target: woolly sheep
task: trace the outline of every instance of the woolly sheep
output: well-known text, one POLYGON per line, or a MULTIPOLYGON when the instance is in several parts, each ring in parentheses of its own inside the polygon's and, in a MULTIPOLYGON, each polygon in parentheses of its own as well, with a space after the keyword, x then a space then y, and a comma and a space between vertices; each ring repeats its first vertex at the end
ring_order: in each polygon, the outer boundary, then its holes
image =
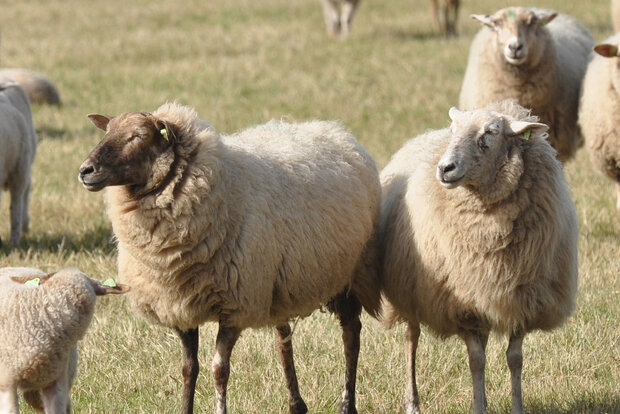
POLYGON ((201 122, 192 108, 166 103, 153 113, 127 113, 111 118, 101 115, 88 115, 92 122, 107 133, 80 168, 80 180, 90 192, 106 188, 107 209, 118 241, 120 278, 133 287, 129 300, 135 310, 150 321, 175 329, 183 340, 184 369, 183 413, 193 411, 193 396, 198 370, 198 327, 207 320, 220 323, 212 369, 218 413, 225 413, 230 353, 243 328, 275 326, 276 341, 287 382, 291 413, 304 413, 308 410, 299 392, 293 360, 289 319, 310 314, 323 304, 338 315, 342 326, 347 370, 341 413, 355 413, 355 379, 361 324, 359 320, 361 304, 372 314, 378 313, 380 283, 372 269, 372 259, 367 267, 361 260, 370 238, 378 219, 380 188, 376 166, 370 155, 338 123, 318 121, 296 124, 273 121, 230 136, 220 136, 201 122))
POLYGON ((31 70, 19 68, 2 68, 0 71, 0 77, 10 79, 16 82, 25 90, 31 103, 38 104, 49 104, 56 105, 60 104, 60 96, 56 87, 47 77, 40 73, 31 70))
POLYGON ((31 182, 31 166, 35 158, 37 143, 37 136, 33 125, 30 104, 24 91, 17 83, 0 78, 0 189, 8 189, 11 194, 10 212, 11 218, 11 230, 10 241, 13 246, 19 246, 22 232, 27 232, 29 228, 29 197, 31 182))
POLYGON ((70 393, 77 367, 77 343, 85 334, 94 312, 96 295, 117 294, 126 292, 129 288, 123 285, 109 287, 96 280, 90 278, 75 268, 67 268, 52 274, 46 274, 37 269, 27 268, 1 268, 0 273, 0 346, 0 414, 15 414, 19 412, 17 390, 21 389, 27 402, 37 409, 44 409, 46 413, 65 414, 71 411, 70 393), (39 280, 39 285, 32 286, 24 283, 35 278, 39 280))
POLYGON ((611 9, 612 19, 614 31, 620 31, 620 0, 612 0, 611 3, 611 9))
POLYGON ((491 15, 471 15, 484 26, 474 38, 470 51, 468 64, 461 89, 459 104, 462 109, 476 109, 504 99, 514 99, 521 105, 528 108, 546 124, 550 126, 549 141, 556 150, 558 159, 566 161, 572 158, 578 147, 582 145, 582 139, 576 124, 580 86, 588 61, 593 42, 588 30, 572 17, 551 10, 512 7, 502 9, 491 15))
POLYGON ((594 48, 596 54, 589 65, 584 80, 582 96, 580 104, 579 121, 592 162, 596 168, 613 180, 615 183, 617 195, 617 208, 620 212, 620 132, 618 128, 620 121, 620 72, 618 67, 619 59, 620 32, 594 48))
POLYGON ((398 320, 407 322, 408 383, 405 398, 407 413, 419 413, 419 403, 415 375, 415 358, 421 323, 443 338, 457 334, 466 342, 474 386, 472 411, 482 414, 486 406, 484 383, 485 348, 490 331, 510 336, 506 355, 512 381, 512 413, 524 412, 521 391, 522 342, 526 333, 536 329, 549 330, 561 325, 574 309, 577 286, 577 221, 575 209, 565 182, 561 165, 554 157, 555 152, 545 140, 547 127, 513 101, 505 101, 472 111, 450 110, 451 128, 428 132, 410 141, 396 153, 381 174, 383 192, 379 237, 381 246, 383 289, 389 303, 384 306, 383 316, 389 325, 398 320))

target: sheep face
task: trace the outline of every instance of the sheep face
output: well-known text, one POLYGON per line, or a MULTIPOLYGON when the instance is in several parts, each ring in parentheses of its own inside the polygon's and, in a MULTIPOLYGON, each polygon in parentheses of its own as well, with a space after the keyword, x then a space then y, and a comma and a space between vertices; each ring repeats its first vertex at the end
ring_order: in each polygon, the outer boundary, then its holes
POLYGON ((519 121, 509 116, 486 110, 460 111, 454 107, 448 112, 452 122, 450 128, 451 140, 437 167, 436 177, 444 188, 452 189, 461 185, 473 188, 483 188, 494 180, 502 160, 506 159, 510 145, 510 138, 521 135, 525 140, 534 137, 544 137, 548 127, 544 124, 532 122, 519 121))
POLYGON ((510 7, 498 11, 492 15, 472 15, 471 17, 483 24, 487 26, 494 31, 497 50, 501 53, 503 58, 508 64, 516 66, 522 65, 527 62, 537 63, 542 55, 543 51, 536 47, 542 32, 541 28, 555 18, 558 13, 542 11, 534 11, 526 8, 518 7, 510 7))
POLYGON ((174 135, 170 127, 166 123, 149 113, 127 113, 112 118, 96 114, 87 115, 93 124, 106 132, 102 140, 93 150, 81 166, 79 172, 79 179, 88 191, 98 191, 107 186, 125 185, 138 187, 145 186, 152 176, 151 165, 163 154, 171 150, 171 140, 174 135))

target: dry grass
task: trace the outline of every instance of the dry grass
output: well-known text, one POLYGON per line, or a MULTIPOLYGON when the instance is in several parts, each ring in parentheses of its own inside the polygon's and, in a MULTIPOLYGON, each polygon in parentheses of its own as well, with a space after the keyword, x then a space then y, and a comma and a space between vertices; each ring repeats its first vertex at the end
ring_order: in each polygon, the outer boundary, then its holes
MULTIPOLYGON (((313 0, 120 1, 90 2, 75 0, 24 0, 3 5, 0 19, 2 34, 1 63, 9 67, 27 67, 44 73, 56 82, 65 105, 59 108, 37 107, 33 110, 41 146, 35 163, 31 214, 34 223, 22 250, 0 249, 0 265, 31 265, 50 270, 73 264, 97 279, 115 275, 115 250, 101 195, 88 193, 77 183, 77 168, 101 136, 84 116, 91 112, 113 114, 133 110, 152 110, 168 99, 195 106, 200 114, 225 134, 275 117, 295 120, 322 118, 342 120, 383 166, 405 140, 428 129, 447 126, 447 109, 456 103, 470 41, 478 27, 466 15, 492 12, 506 3, 492 0, 463 0, 459 39, 447 40, 433 36, 427 3, 420 0, 363 1, 350 39, 343 41, 326 38, 319 3, 313 0)), ((620 223, 611 182, 594 172, 584 150, 565 169, 580 216, 580 289, 576 314, 563 328, 551 334, 532 334, 525 340, 524 394, 527 411, 541 413, 620 413, 620 331, 617 324, 620 319, 620 223)), ((81 344, 81 367, 73 393, 75 412, 168 413, 180 410, 180 344, 173 332, 148 325, 133 315, 119 298, 102 299, 90 331, 81 344)), ((294 342, 301 390, 312 413, 336 413, 344 375, 339 328, 331 316, 318 312, 298 324, 294 342)), ((249 413, 286 412, 286 393, 270 330, 247 331, 234 350, 229 395, 230 412, 249 413)), ((404 384, 403 327, 387 332, 366 316, 359 373, 359 411, 366 413, 399 412, 404 384)), ((469 410, 471 387, 464 345, 455 339, 441 342, 424 331, 419 351, 418 374, 422 405, 427 413, 465 412, 469 410)), ((492 338, 489 345, 487 388, 491 412, 509 411, 509 375, 504 360, 505 338, 492 338)), ((599 41, 611 33, 608 1, 574 2, 543 0, 535 4, 577 15, 599 41)), ((209 368, 214 344, 215 326, 203 326, 200 356, 202 367, 196 399, 197 412, 210 412, 214 404, 209 368)), ((8 238, 8 197, 4 197, 0 214, 0 236, 8 238)))

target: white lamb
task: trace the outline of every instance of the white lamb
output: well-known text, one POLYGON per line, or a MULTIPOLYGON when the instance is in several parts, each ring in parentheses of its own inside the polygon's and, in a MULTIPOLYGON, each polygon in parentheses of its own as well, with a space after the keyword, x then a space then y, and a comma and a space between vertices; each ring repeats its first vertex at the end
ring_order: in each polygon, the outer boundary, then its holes
POLYGON ((582 142, 577 124, 578 102, 581 83, 588 61, 593 42, 588 30, 572 17, 550 10, 510 7, 498 11, 492 15, 471 15, 484 25, 473 40, 460 96, 459 104, 462 109, 474 109, 483 107, 490 103, 507 99, 514 99, 521 105, 528 108, 546 124, 550 126, 548 141, 558 152, 557 156, 562 162, 571 159, 582 142))
POLYGON ((580 104, 579 121, 592 162, 598 170, 605 174, 615 182, 617 197, 617 208, 620 212, 620 77, 619 60, 620 32, 594 48, 596 54, 589 65, 584 80, 582 96, 580 104))
POLYGON ((482 109, 462 112, 453 107, 449 113, 452 123, 450 128, 429 132, 409 141, 393 157, 381 174, 383 193, 379 232, 384 293, 389 302, 384 309, 384 315, 389 324, 399 319, 407 323, 408 381, 405 401, 407 413, 420 413, 415 374, 415 357, 421 323, 442 338, 458 335, 466 342, 473 381, 473 412, 482 414, 486 406, 484 383, 485 349, 489 333, 493 331, 510 337, 506 355, 512 382, 512 413, 524 413, 521 390, 522 342, 525 335, 532 330, 549 330, 561 325, 574 309, 577 284, 577 217, 563 174, 562 167, 546 138, 547 127, 514 102, 507 101, 482 109))
POLYGON ((36 409, 44 409, 47 414, 67 414, 71 412, 70 391, 77 368, 77 343, 85 334, 94 312, 96 295, 117 294, 126 292, 130 288, 121 285, 110 287, 88 277, 75 268, 67 268, 51 274, 46 274, 37 269, 25 268, 2 268, 0 272, 0 365, 0 414, 15 414, 19 413, 18 398, 18 389, 22 390, 27 401, 36 409))
POLYGON ((11 217, 11 230, 10 241, 13 246, 19 246, 22 232, 27 232, 29 228, 29 198, 31 183, 31 166, 35 157, 37 145, 37 136, 32 121, 32 114, 28 99, 23 89, 15 82, 0 79, 0 189, 9 190, 11 195, 10 213, 11 217))
POLYGON ((323 304, 338 315, 342 326, 347 369, 340 413, 355 413, 355 382, 359 343, 361 303, 370 313, 376 314, 380 302, 378 278, 361 263, 378 219, 380 191, 378 175, 373 159, 339 123, 318 121, 296 124, 275 121, 229 136, 221 136, 198 119, 194 109, 167 103, 152 113, 127 113, 111 118, 101 115, 89 115, 92 122, 107 133, 80 168, 80 180, 90 192, 107 188, 107 205, 119 249, 119 277, 133 287, 130 302, 136 311, 151 321, 177 330, 184 347, 184 380, 183 413, 193 412, 193 397, 198 370, 198 327, 208 320, 219 324, 213 368, 218 413, 225 413, 230 353, 243 328, 276 326, 276 339, 289 391, 289 409, 294 414, 308 411, 298 389, 288 322, 291 318, 308 315, 323 304))

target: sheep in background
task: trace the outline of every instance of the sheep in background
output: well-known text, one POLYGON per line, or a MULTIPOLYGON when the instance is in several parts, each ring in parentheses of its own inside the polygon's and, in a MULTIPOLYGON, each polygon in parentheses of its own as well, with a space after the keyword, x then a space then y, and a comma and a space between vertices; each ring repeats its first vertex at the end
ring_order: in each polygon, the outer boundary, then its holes
POLYGON ((198 371, 198 327, 208 320, 219 324, 212 370, 215 383, 217 413, 225 413, 230 354, 243 329, 275 325, 276 342, 287 381, 290 413, 307 413, 307 408, 299 392, 293 359, 289 319, 308 315, 325 303, 340 319, 345 347, 346 379, 340 413, 355 413, 355 386, 362 304, 373 315, 380 307, 380 283, 372 267, 362 263, 378 218, 380 190, 377 168, 371 156, 338 123, 317 121, 297 124, 273 121, 230 136, 220 136, 199 119, 192 108, 166 103, 153 113, 127 113, 111 118, 101 115, 88 115, 92 122, 107 133, 81 166, 79 179, 90 192, 107 188, 107 208, 118 243, 119 277, 133 287, 129 302, 136 311, 150 321, 177 330, 183 345, 183 413, 193 413, 193 398, 198 371))
MULTIPOLYGON (((340 35, 345 36, 350 33, 352 20, 360 0, 322 0, 323 12, 328 34, 332 36, 340 35)), ((443 33, 450 36, 454 36, 457 34, 456 27, 456 23, 458 16, 458 9, 460 4, 460 0, 441 0, 441 5, 443 17, 443 29, 440 20, 438 9, 438 0, 429 0, 431 9, 433 16, 433 26, 437 34, 443 33)))
POLYGON ((407 413, 419 413, 419 402, 415 376, 415 359, 421 323, 442 338, 458 335, 466 342, 473 381, 473 412, 485 412, 486 402, 484 385, 485 349, 489 333, 493 331, 510 337, 506 355, 511 374, 513 413, 524 413, 521 389, 522 343, 524 336, 533 329, 550 330, 562 324, 574 309, 577 286, 577 219, 560 163, 555 158, 555 152, 545 139, 547 127, 513 101, 503 101, 478 110, 462 112, 453 107, 449 113, 452 120, 451 128, 428 132, 411 140, 394 155, 381 174, 383 192, 380 220, 379 242, 381 247, 383 291, 388 301, 383 312, 388 325, 400 320, 407 323, 407 358, 408 382, 405 401, 407 413))
POLYGON ((44 409, 47 414, 67 414, 71 412, 70 392, 77 368, 77 343, 85 334, 94 313, 96 296, 124 293, 130 289, 123 285, 107 286, 96 280, 90 278, 75 268, 68 268, 49 275, 33 268, 1 268, 0 273, 0 367, 0 413, 18 414, 18 389, 23 390, 26 401, 38 410, 44 409))
POLYGON ((10 79, 19 84, 26 92, 31 103, 38 104, 45 104, 60 105, 60 96, 57 89, 50 79, 39 73, 31 70, 18 68, 2 68, 0 71, 0 78, 5 78, 10 79))
POLYGON ((614 31, 620 31, 620 0, 612 0, 611 3, 611 9, 612 19, 614 31))
POLYGON ((557 151, 558 160, 568 161, 583 143, 577 124, 579 92, 593 43, 588 30, 572 17, 549 10, 512 7, 500 10, 492 15, 471 15, 484 26, 473 39, 469 59, 460 94, 459 104, 462 109, 474 109, 483 107, 492 102, 513 98, 521 105, 529 109, 550 127, 548 140, 557 151))
POLYGON ((23 89, 15 82, 0 79, 0 189, 9 189, 11 196, 10 210, 11 220, 11 230, 10 241, 13 246, 19 246, 22 232, 27 232, 29 228, 29 198, 31 183, 31 167, 35 157, 37 145, 37 136, 32 121, 32 114, 28 99, 23 89))
POLYGON ((620 32, 594 48, 596 54, 589 65, 584 80, 579 113, 579 123, 584 136, 591 160, 595 167, 615 182, 617 197, 616 207, 620 212, 620 131, 618 127, 620 123, 620 79, 619 58, 620 32))

